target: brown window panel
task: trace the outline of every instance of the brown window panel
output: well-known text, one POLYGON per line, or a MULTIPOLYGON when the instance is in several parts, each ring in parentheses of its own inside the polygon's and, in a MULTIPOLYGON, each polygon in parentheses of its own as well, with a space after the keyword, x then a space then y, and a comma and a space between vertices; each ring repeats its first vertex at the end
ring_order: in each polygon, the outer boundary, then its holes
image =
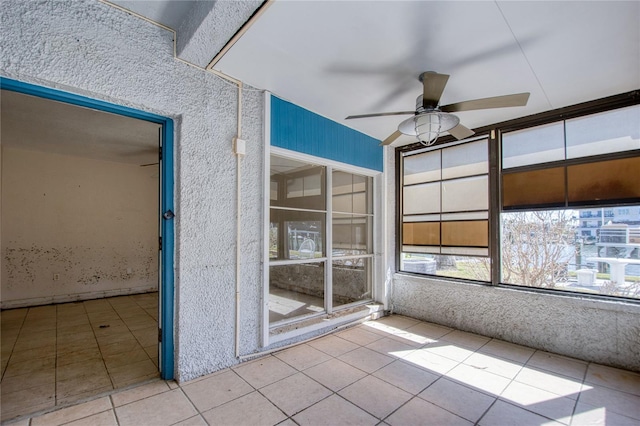
POLYGON ((488 247, 488 220, 478 220, 476 221, 458 221, 442 222, 442 246, 471 247, 488 247))
POLYGON ((564 206, 565 202, 565 188, 564 167, 555 167, 550 169, 537 170, 503 174, 502 178, 503 200, 503 207, 507 208, 512 207, 537 206, 564 206))
POLYGON ((403 245, 417 245, 440 246, 440 222, 409 222, 407 223, 403 223, 403 245))
POLYGON ((624 200, 635 201, 640 199, 640 157, 627 158, 568 166, 567 170, 568 182, 568 199, 571 204, 590 202, 623 201, 624 200))

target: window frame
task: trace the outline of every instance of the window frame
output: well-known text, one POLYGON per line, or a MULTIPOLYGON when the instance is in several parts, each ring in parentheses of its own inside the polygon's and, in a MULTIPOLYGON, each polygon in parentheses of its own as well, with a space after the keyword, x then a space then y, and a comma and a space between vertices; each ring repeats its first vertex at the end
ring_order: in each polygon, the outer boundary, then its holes
MULTIPOLYGON (((502 283, 500 279, 501 260, 500 247, 500 216, 502 212, 516 211, 502 208, 502 178, 503 174, 501 152, 502 134, 587 116, 633 106, 640 105, 640 89, 625 93, 532 115, 477 128, 473 137, 460 141, 451 136, 443 136, 429 149, 436 149, 474 141, 487 137, 489 145, 489 239, 490 281, 482 281, 411 272, 401 271, 403 214, 402 207, 403 170, 402 163, 403 155, 408 152, 415 153, 428 150, 418 142, 396 148, 395 153, 396 226, 395 245, 396 272, 404 274, 455 282, 464 282, 495 287, 506 287, 524 291, 545 293, 575 297, 626 301, 640 304, 640 300, 618 296, 600 295, 563 290, 553 290, 502 283)), ((586 164, 600 161, 639 157, 639 149, 565 160, 539 165, 514 167, 508 170, 542 170, 556 163, 564 165, 586 164)), ((618 208, 638 203, 597 203, 572 206, 565 200, 564 206, 554 208, 577 209, 595 207, 605 207, 618 208)), ((536 205, 530 206, 530 210, 547 210, 549 206, 536 205)))
MULTIPOLYGON (((268 145, 265 150, 264 171, 264 225, 263 236, 264 240, 263 273, 263 332, 262 339, 264 348, 277 340, 269 333, 273 329, 308 320, 312 318, 330 315, 336 311, 347 310, 355 306, 364 305, 378 298, 378 282, 380 257, 377 249, 380 245, 381 232, 379 232, 382 221, 380 210, 380 202, 382 185, 380 181, 382 172, 331 160, 274 146, 268 145), (321 258, 308 259, 274 260, 269 257, 269 235, 271 203, 270 195, 271 187, 271 176, 270 172, 271 155, 324 167, 324 180, 321 184, 325 190, 325 207, 322 211, 325 215, 323 243, 324 254, 321 258), (365 216, 369 218, 370 253, 357 255, 335 256, 332 251, 333 241, 333 214, 345 214, 345 212, 333 212, 333 191, 332 180, 334 171, 342 172, 364 176, 371 179, 371 213, 357 213, 356 216, 365 216), (324 311, 316 314, 311 314, 271 323, 269 319, 269 270, 271 266, 294 264, 300 263, 323 263, 325 269, 324 278, 325 282, 324 293, 324 311), (333 307, 332 270, 334 260, 352 260, 361 258, 370 259, 370 276, 371 296, 365 299, 333 307)), ((302 334, 308 331, 302 328, 298 330, 302 334)), ((321 212, 318 210, 308 210, 314 212, 321 212)))

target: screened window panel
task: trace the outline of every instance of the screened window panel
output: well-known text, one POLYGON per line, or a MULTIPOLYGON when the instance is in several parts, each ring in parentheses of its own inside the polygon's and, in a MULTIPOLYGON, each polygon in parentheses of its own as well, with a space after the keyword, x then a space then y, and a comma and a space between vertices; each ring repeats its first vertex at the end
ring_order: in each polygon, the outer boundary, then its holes
POLYGON ((288 199, 293 198, 304 197, 304 182, 303 177, 297 177, 299 178, 287 179, 286 184, 287 192, 286 196, 288 199))
POLYGON ((366 214, 371 212, 369 207, 371 203, 368 201, 372 199, 371 195, 364 192, 353 193, 353 213, 362 214, 366 214))
POLYGON ((476 177, 456 179, 442 182, 442 212, 460 212, 482 210, 488 210, 488 178, 486 175, 476 177))
POLYGON ((565 160, 564 132, 564 122, 557 122, 550 124, 531 128, 513 132, 509 132, 502 135, 502 168, 505 169, 522 166, 538 164, 555 161, 565 160))
POLYGON ((440 222, 421 222, 417 223, 403 223, 403 245, 428 245, 436 246, 440 245, 440 222))
POLYGON ((466 221, 442 222, 442 246, 467 247, 488 247, 488 221, 466 221))
POLYGON ((353 212, 353 197, 351 193, 346 193, 348 194, 334 195, 332 198, 332 210, 340 212, 353 212))
POLYGON ((290 259, 311 259, 324 256, 324 230, 325 214, 321 213, 302 211, 274 209, 270 209, 270 227, 274 233, 270 247, 270 255, 279 260, 290 259))
POLYGON ((634 106, 573 119, 566 121, 566 133, 567 155, 568 159, 640 149, 640 106, 634 106))
POLYGON ((629 158, 574 165, 567 167, 568 193, 568 198, 570 205, 577 205, 591 202, 602 203, 609 201, 640 201, 640 157, 629 158))
POLYGON ((371 218, 369 216, 339 215, 334 214, 333 217, 333 256, 364 254, 368 254, 372 253, 371 247, 370 226, 370 222, 371 218))
POLYGON ((324 311, 324 293, 325 262, 320 262, 289 265, 269 265, 269 318, 271 323, 300 316, 314 314, 324 311), (295 299, 292 295, 296 295, 295 299))
POLYGON ((436 213, 440 213, 440 182, 416 185, 404 187, 403 196, 403 210, 404 214, 413 214, 436 213))
POLYGON ((557 167, 540 170, 502 174, 503 208, 513 208, 529 206, 563 206, 565 203, 565 171, 564 167, 557 167))
POLYGON ((272 201, 276 201, 277 203, 278 197, 278 190, 279 186, 277 181, 273 181, 273 179, 270 183, 270 200, 272 201))
POLYGON ((404 157, 403 166, 403 183, 406 185, 410 185, 418 183, 437 181, 441 179, 441 158, 440 151, 436 151, 434 152, 428 152, 410 156, 404 157))
POLYGON ((448 148, 442 150, 442 179, 449 179, 484 174, 488 173, 488 140, 481 140, 474 142, 468 143, 448 148))
POLYGON ((334 307, 372 298, 371 291, 371 265, 372 263, 370 258, 360 258, 354 259, 336 260, 332 262, 332 275, 333 281, 332 294, 334 307))
POLYGON ((349 173, 338 171, 333 171, 332 176, 332 187, 334 195, 350 193, 353 192, 353 175, 349 173))

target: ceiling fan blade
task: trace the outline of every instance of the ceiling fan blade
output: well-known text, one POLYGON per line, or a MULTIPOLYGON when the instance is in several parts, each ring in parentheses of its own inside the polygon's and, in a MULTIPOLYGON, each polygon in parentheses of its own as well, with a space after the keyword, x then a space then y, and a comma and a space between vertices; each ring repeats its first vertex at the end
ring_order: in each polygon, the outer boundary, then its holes
POLYGON ((380 146, 383 146, 388 145, 392 143, 403 134, 398 130, 397 130, 393 133, 383 141, 381 142, 380 146))
POLYGON ((449 75, 434 73, 436 72, 429 71, 421 74, 419 78, 423 85, 423 108, 436 108, 438 105, 442 94, 449 78, 449 75))
POLYGON ((449 133, 457 139, 460 140, 467 138, 475 134, 475 132, 460 124, 458 124, 458 125, 448 131, 449 133))
POLYGON ((363 118, 376 117, 385 116, 404 115, 415 114, 415 111, 403 111, 401 112, 395 112, 379 113, 375 113, 359 115, 354 115, 346 117, 345 119, 356 119, 363 118))
POLYGON ((529 100, 530 93, 521 93, 509 95, 500 96, 464 101, 439 107, 442 112, 456 112, 474 110, 508 107, 525 106, 529 100))

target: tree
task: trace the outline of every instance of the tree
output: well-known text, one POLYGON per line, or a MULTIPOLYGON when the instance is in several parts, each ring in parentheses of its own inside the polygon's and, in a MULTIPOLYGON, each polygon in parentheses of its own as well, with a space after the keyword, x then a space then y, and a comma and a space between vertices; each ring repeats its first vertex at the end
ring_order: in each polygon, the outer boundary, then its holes
POLYGON ((502 217, 502 242, 501 246, 502 264, 502 282, 534 287, 553 288, 559 282, 566 282, 568 266, 574 254, 571 248, 574 244, 575 236, 575 226, 572 210, 558 210, 556 211, 543 211, 504 213, 502 217))

